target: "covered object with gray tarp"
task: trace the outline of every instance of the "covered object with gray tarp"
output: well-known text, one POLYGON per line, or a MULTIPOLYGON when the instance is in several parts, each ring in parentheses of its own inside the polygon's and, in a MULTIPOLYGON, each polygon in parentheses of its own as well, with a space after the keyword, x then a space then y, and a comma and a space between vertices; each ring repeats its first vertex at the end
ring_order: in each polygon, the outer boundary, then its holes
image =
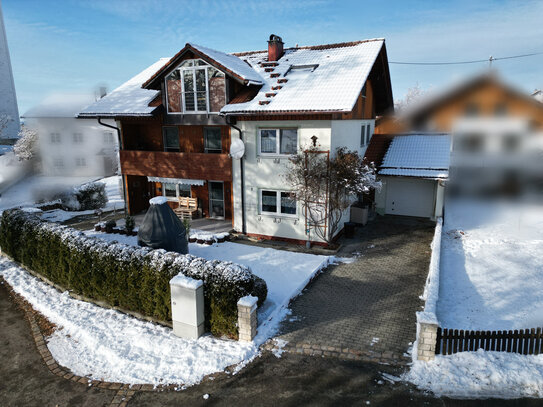
POLYGON ((170 207, 164 197, 155 197, 150 200, 150 206, 138 231, 138 244, 141 246, 147 246, 156 249, 163 249, 184 254, 188 254, 188 243, 186 235, 186 230, 183 224, 170 207))

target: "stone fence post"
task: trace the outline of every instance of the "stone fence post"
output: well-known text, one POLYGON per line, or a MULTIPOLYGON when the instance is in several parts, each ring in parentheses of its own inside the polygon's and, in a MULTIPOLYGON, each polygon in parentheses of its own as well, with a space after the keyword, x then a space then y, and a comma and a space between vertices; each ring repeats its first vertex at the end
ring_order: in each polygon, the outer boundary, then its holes
POLYGON ((438 324, 437 319, 434 314, 422 312, 417 312, 417 360, 426 361, 434 360, 435 356, 438 324))
POLYGON ((257 304, 258 298, 253 296, 246 296, 239 299, 237 304, 238 310, 238 319, 239 341, 252 341, 257 332, 257 304))

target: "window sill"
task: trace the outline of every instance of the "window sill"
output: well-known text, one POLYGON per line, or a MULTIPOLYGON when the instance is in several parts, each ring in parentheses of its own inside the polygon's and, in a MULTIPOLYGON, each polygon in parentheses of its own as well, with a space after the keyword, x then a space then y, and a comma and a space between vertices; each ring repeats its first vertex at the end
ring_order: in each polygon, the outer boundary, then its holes
POLYGON ((299 220, 299 219, 298 215, 280 214, 278 214, 262 212, 263 213, 257 213, 259 214, 256 216, 260 216, 270 218, 279 218, 284 219, 299 220))

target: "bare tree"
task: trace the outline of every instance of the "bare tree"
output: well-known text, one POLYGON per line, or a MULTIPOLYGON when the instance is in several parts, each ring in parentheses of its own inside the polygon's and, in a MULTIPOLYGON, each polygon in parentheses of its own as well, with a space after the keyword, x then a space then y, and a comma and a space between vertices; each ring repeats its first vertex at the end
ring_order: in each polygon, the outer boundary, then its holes
POLYGON ((403 99, 395 101, 395 109, 400 111, 413 104, 421 100, 427 93, 427 91, 423 90, 417 82, 414 87, 409 87, 403 99))
POLYGON ((295 197, 301 204, 309 226, 315 231, 316 235, 329 244, 338 230, 343 215, 359 194, 366 193, 375 188, 379 189, 382 184, 376 180, 374 163, 367 163, 357 152, 348 150, 344 147, 337 148, 334 155, 330 158, 327 152, 319 151, 319 146, 312 146, 302 150, 292 158, 288 171, 284 177, 292 190, 295 197))

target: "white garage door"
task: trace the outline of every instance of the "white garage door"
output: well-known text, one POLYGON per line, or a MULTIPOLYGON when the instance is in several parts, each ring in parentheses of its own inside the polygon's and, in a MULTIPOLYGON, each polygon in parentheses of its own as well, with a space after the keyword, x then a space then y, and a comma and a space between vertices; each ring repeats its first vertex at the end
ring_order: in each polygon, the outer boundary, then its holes
POLYGON ((388 178, 386 182, 386 203, 385 212, 389 214, 432 218, 434 211, 434 201, 435 181, 429 180, 412 179, 406 178, 388 178))

